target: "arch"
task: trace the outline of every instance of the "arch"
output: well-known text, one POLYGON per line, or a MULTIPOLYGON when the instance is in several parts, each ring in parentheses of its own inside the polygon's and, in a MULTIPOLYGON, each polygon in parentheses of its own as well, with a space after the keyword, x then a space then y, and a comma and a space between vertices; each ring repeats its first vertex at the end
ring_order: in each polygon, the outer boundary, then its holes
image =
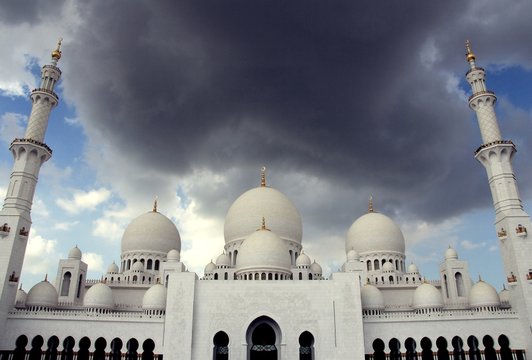
POLYGON ((389 279, 388 279, 391 284, 395 283, 394 282, 394 277, 393 276, 389 276, 389 279))
POLYGON ((142 348, 143 350, 142 356, 142 360, 152 360, 154 359, 154 355, 153 351, 155 348, 155 344, 154 342, 150 337, 143 342, 142 348))
POLYGON ((438 349, 437 353, 438 359, 439 360, 449 360, 448 342, 447 341, 444 337, 438 337, 436 341, 436 345, 438 349))
POLYGON ((68 271, 64 273, 63 278, 61 285, 61 289, 60 296, 68 296, 70 288, 72 274, 68 271))
POLYGON ((85 336, 79 340, 78 345, 79 349, 77 353, 77 359, 80 360, 89 360, 89 356, 90 356, 89 350, 91 343, 91 342, 89 338, 85 336))
POLYGON ((269 317, 265 316, 261 316, 252 321, 247 330, 246 336, 248 352, 248 360, 278 360, 278 349, 281 343, 281 331, 277 323, 269 317))
POLYGON ((396 258, 395 263, 395 267, 398 272, 399 270, 399 262, 396 258))
POLYGON ((374 351, 373 355, 373 359, 376 360, 385 360, 385 355, 384 351, 385 345, 382 339, 378 338, 373 341, 372 346, 374 351))
POLYGON ((467 342, 469 349, 468 353, 469 357, 470 360, 480 360, 481 356, 480 351, 478 347, 479 343, 478 339, 474 336, 472 335, 468 337, 467 342))
POLYGON ((401 352, 400 347, 401 349, 401 344, 399 340, 395 338, 393 338, 389 341, 388 345, 390 350, 390 360, 400 360, 401 358, 401 352))
POLYGON ((146 268, 147 270, 151 270, 153 265, 153 261, 152 259, 148 259, 147 261, 146 268))
POLYGON ((420 345, 422 349, 422 353, 421 354, 422 360, 434 360, 434 357, 432 349, 432 341, 427 337, 423 337, 420 342, 420 345))
POLYGON ((465 294, 464 283, 462 274, 460 272, 456 272, 455 274, 455 278, 457 293, 458 296, 465 296, 465 294))
POLYGON ((107 345, 107 341, 102 337, 98 337, 100 338, 97 338, 94 344, 95 348, 95 350, 93 354, 93 360, 105 360, 106 358, 106 354, 105 349, 107 345))
POLYGON ((126 270, 130 270, 131 266, 131 259, 128 259, 127 262, 127 266, 126 270))
POLYGON ((219 331, 214 335, 213 340, 214 347, 213 348, 213 360, 227 360, 229 353, 229 348, 228 346, 229 342, 229 338, 227 334, 223 331, 219 331))
POLYGON ((123 341, 119 338, 115 338, 111 341, 110 348, 111 346, 111 351, 109 357, 110 360, 121 360, 121 350, 123 346, 123 341))
POLYGON ((63 350, 61 356, 61 360, 73 360, 74 356, 74 354, 73 349, 75 345, 75 341, 73 337, 69 336, 63 340, 63 350))
POLYGON ((485 335, 482 340, 484 347, 484 356, 485 360, 497 360, 497 354, 495 349, 494 348, 494 341, 492 337, 488 335, 485 335))
POLYGON ((135 360, 139 357, 137 352, 139 345, 138 341, 134 338, 131 338, 126 344, 127 353, 126 354, 126 360, 135 360))
POLYGON ((302 280, 303 276, 301 272, 300 271, 298 276, 299 280, 302 280))
POLYGON ((13 360, 24 360, 25 358, 26 350, 25 348, 28 343, 28 339, 26 335, 20 335, 17 339, 15 344, 16 348, 13 352, 13 360))
POLYGON ((218 280, 218 273, 215 273, 214 276, 214 280, 218 280))
POLYGON ((416 347, 417 346, 416 341, 412 338, 410 337, 405 340, 406 357, 404 358, 407 360, 417 360, 417 356, 416 347))
POLYGON ((370 271, 372 270, 372 264, 371 260, 367 260, 367 270, 370 271))
POLYGON ((453 358, 456 360, 465 360, 465 353, 463 349, 463 340, 458 336, 454 336, 451 342, 451 343, 453 347, 453 358))
POLYGON ((44 345, 44 340, 42 336, 38 335, 32 339, 31 346, 30 354, 29 355, 28 360, 39 360, 41 359, 42 349, 41 350, 43 343, 44 345))
POLYGON ((314 358, 314 339, 313 335, 309 332, 305 331, 299 335, 299 346, 300 344, 299 353, 299 360, 313 360, 314 358))
POLYGON ((224 280, 228 280, 228 274, 226 271, 224 274, 224 280))
POLYGON ((233 254, 233 265, 236 265, 237 258, 238 254, 238 250, 235 250, 233 254))
POLYGON ((449 291, 448 286, 447 275, 444 274, 444 284, 446 297, 449 298, 449 291))
POLYGON ((45 359, 52 360, 57 360, 58 352, 57 348, 58 348, 60 342, 58 337, 54 335, 49 338, 47 342, 47 349, 45 353, 45 359))
POLYGON ((501 334, 498 338, 498 343, 500 347, 500 359, 503 360, 511 360, 513 359, 512 355, 512 351, 509 346, 510 344, 509 340, 507 336, 503 334, 501 334))
POLYGON ((374 270, 378 270, 380 269, 380 265, 379 260, 375 259, 374 262, 374 270))
POLYGON ((159 269, 160 262, 157 258, 157 260, 155 260, 154 266, 154 270, 158 271, 159 269))

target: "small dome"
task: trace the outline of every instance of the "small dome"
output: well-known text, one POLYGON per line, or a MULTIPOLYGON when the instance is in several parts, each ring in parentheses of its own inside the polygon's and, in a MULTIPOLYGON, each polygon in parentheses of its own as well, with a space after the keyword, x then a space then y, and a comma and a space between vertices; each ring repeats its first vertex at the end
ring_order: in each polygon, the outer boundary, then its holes
POLYGON ((414 274, 418 274, 419 272, 418 267, 413 263, 412 263, 408 266, 407 271, 409 273, 414 274))
POLYGON ((310 269, 311 273, 316 274, 322 274, 322 267, 315 261, 310 265, 310 269))
POLYGON ((346 251, 353 249, 362 255, 365 254, 384 251, 389 252, 394 252, 404 254, 405 250, 405 241, 402 233, 398 226, 388 217, 382 214, 374 212, 369 212, 356 220, 349 229, 347 234, 346 251))
POLYGON ((82 253, 80 249, 76 246, 70 250, 68 254, 68 258, 71 259, 81 260, 82 256, 82 253))
POLYGON ((141 215, 133 220, 127 227, 122 237, 121 248, 122 254, 130 252, 154 252, 166 255, 171 249, 181 250, 181 241, 179 233, 173 222, 165 216, 156 211, 151 211, 141 215))
POLYGON ((112 273, 117 273, 119 272, 119 268, 117 264, 113 261, 113 263, 108 266, 107 273, 114 274, 112 273))
POLYGON ((167 261, 170 262, 179 262, 180 260, 180 252, 175 249, 173 249, 169 251, 167 255, 167 261))
POLYGON ((57 307, 58 301, 58 295, 57 291, 53 285, 46 280, 45 280, 33 286, 29 291, 26 298, 26 305, 30 307, 33 306, 41 306, 54 308, 57 307))
MULTIPOLYGON (((508 289, 504 288, 499 294, 499 298, 502 304, 503 303, 510 303, 511 298, 510 300, 511 295, 510 291, 508 289)), ((18 292, 17 295, 18 297, 18 292)))
POLYGON ((216 265, 219 266, 226 266, 230 267, 231 265, 231 261, 228 255, 224 253, 223 253, 219 255, 216 260, 216 265))
POLYGON ((147 290, 143 297, 142 304, 142 308, 145 310, 165 310, 166 307, 167 291, 166 287, 161 284, 155 284, 147 290))
POLYGON ((384 309, 384 299, 382 294, 380 290, 376 287, 370 284, 365 284, 361 289, 361 301, 363 310, 380 310, 384 309))
POLYGON ((265 186, 251 189, 242 194, 231 206, 227 213, 224 226, 224 235, 226 244, 231 242, 245 239, 257 230, 257 219, 266 218, 268 222, 268 227, 280 237, 281 239, 301 243, 302 233, 302 223, 300 214, 292 202, 283 194, 279 191, 270 187, 265 186))
POLYGON ((236 265, 239 270, 254 269, 269 269, 290 271, 291 267, 291 261, 288 248, 281 238, 272 231, 262 229, 254 232, 242 243, 240 247, 236 265))
POLYGON ((348 251, 347 256, 347 261, 349 262, 351 262, 355 261, 360 260, 360 257, 357 252, 353 249, 352 249, 348 251))
POLYGON ((395 269, 394 265, 391 262, 387 261, 382 266, 382 271, 385 272, 393 272, 395 269))
POLYGON ((205 266, 204 273, 205 275, 210 274, 211 274, 215 271, 216 267, 216 265, 212 261, 205 266))
POLYGON ((309 266, 311 265, 311 261, 309 257, 302 251, 301 253, 296 260, 296 265, 297 267, 304 266, 309 266))
POLYGON ((412 301, 412 307, 416 309, 429 308, 442 308, 444 304, 443 302, 443 298, 440 291, 434 286, 428 283, 423 283, 417 287, 414 293, 412 301))
POLYGON ((500 300, 497 292, 494 287, 484 281, 480 280, 471 288, 469 296, 469 304, 471 308, 486 306, 500 306, 500 300))
POLYGON ((87 308, 110 309, 114 308, 114 299, 112 289, 107 285, 103 283, 97 283, 89 288, 85 294, 83 301, 83 306, 87 308))
POLYGON ((25 291, 20 288, 17 291, 16 295, 15 304, 16 307, 25 307, 26 304, 27 294, 25 291))
POLYGON ((137 261, 131 266, 131 270, 133 271, 142 272, 144 271, 144 264, 142 262, 138 261, 137 261))
POLYGON ((445 252, 445 259, 448 260, 454 260, 458 259, 458 255, 455 249, 450 246, 449 247, 445 252))

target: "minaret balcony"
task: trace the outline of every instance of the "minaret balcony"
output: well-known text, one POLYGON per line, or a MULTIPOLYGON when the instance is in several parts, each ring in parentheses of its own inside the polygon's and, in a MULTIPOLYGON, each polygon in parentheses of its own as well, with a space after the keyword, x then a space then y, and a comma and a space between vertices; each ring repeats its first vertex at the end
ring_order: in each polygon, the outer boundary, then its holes
POLYGON ((515 230, 517 235, 517 236, 522 237, 526 237, 527 235, 527 228, 520 224, 519 223, 515 230))
POLYGON ((507 239, 507 233, 505 229, 503 228, 501 228, 501 230, 497 232, 497 237, 498 235, 499 240, 503 241, 507 239))
POLYGON ((483 91, 479 91, 473 94, 469 97, 468 102, 469 102, 474 98, 477 96, 484 95, 491 95, 495 96, 495 93, 493 91, 489 90, 481 90, 483 91))
POLYGON ((50 155, 51 155, 53 151, 52 150, 49 146, 44 143, 41 142, 30 138, 15 138, 11 143, 10 147, 17 143, 24 143, 24 142, 33 144, 42 147, 50 153, 50 155))
POLYGON ((6 237, 8 234, 9 236, 10 228, 7 223, 5 223, 1 226, 0 227, 0 236, 2 237, 6 237))
POLYGON ((482 150, 489 147, 496 145, 511 145, 515 150, 515 144, 510 140, 496 140, 482 145, 478 148, 477 149, 474 153, 475 156, 482 150))
POLYGON ((59 99, 58 95, 53 91, 45 88, 36 88, 31 91, 31 95, 32 94, 40 92, 43 92, 48 94, 52 96, 58 101, 59 99))

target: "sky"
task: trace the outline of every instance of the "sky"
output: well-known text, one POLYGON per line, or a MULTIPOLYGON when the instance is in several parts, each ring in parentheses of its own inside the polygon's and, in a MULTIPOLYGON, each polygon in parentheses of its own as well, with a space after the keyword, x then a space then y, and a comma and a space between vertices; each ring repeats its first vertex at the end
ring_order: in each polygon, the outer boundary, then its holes
POLYGON ((54 150, 52 159, 42 167, 33 206, 31 231, 22 276, 25 291, 47 275, 55 280, 58 262, 76 244, 82 251, 92 279, 99 279, 113 261, 119 264, 121 235, 130 220, 151 209, 157 195, 159 211, 174 220, 182 239, 181 260, 201 276, 205 265, 223 251, 223 219, 232 202, 243 192, 259 185, 261 166, 267 166, 268 183, 288 196, 299 210, 303 220, 303 245, 307 254, 321 264, 327 276, 340 268, 345 259, 345 234, 352 223, 367 211, 369 195, 373 196, 375 209, 391 217, 402 228, 407 244, 407 263, 416 262, 423 277, 438 279, 438 266, 448 245, 455 247, 461 259, 468 260, 472 279, 482 278, 501 290, 504 279, 485 169, 472 156, 482 141, 474 113, 468 107, 464 40, 470 39, 479 66, 486 68, 488 88, 498 94, 497 112, 503 137, 513 140, 519 150, 513 162, 524 204, 532 204, 532 173, 531 108, 532 86, 531 1, 515 0, 510 7, 496 0, 475 0, 467 2, 239 1, 106 1, 56 0, 45 2, 21 1, 0 3, 0 107, 0 193, 5 194, 13 161, 8 148, 12 139, 23 134, 31 108, 27 95, 38 83, 41 66, 47 63, 59 37, 64 38, 59 66, 63 74, 57 89, 61 103, 52 113, 45 141, 54 150))

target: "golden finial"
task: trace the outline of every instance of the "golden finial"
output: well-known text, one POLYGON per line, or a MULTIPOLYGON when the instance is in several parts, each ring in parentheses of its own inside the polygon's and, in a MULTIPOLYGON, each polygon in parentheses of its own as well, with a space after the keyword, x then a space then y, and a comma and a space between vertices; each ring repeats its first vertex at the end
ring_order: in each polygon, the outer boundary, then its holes
POLYGON ((63 40, 63 38, 59 38, 57 45, 57 47, 52 53, 52 58, 58 60, 60 59, 62 54, 60 50, 61 44, 63 40))
POLYGON ((262 221, 261 228, 262 230, 266 230, 266 228, 265 217, 262 217, 262 221))
POLYGON ((471 44, 469 40, 466 40, 465 44, 467 53, 466 54, 466 58, 468 62, 469 62, 476 59, 475 55, 472 51, 471 48, 471 44))
POLYGON ((45 275, 45 277, 44 281, 47 282, 48 282, 47 276, 48 276, 47 272, 45 275))
POLYGON ((156 212, 157 212, 157 206, 158 198, 156 195, 154 201, 153 210, 151 211, 156 212))
POLYGON ((480 274, 478 274, 479 282, 482 282, 483 281, 480 274))
POLYGON ((368 209, 368 213, 372 213, 374 212, 373 201, 373 197, 371 194, 369 198, 368 209))
POLYGON ((262 166, 261 171, 261 187, 266 187, 266 167, 264 166, 262 166))
POLYGON ((22 290, 22 283, 20 283, 19 291, 20 290, 22 290))

